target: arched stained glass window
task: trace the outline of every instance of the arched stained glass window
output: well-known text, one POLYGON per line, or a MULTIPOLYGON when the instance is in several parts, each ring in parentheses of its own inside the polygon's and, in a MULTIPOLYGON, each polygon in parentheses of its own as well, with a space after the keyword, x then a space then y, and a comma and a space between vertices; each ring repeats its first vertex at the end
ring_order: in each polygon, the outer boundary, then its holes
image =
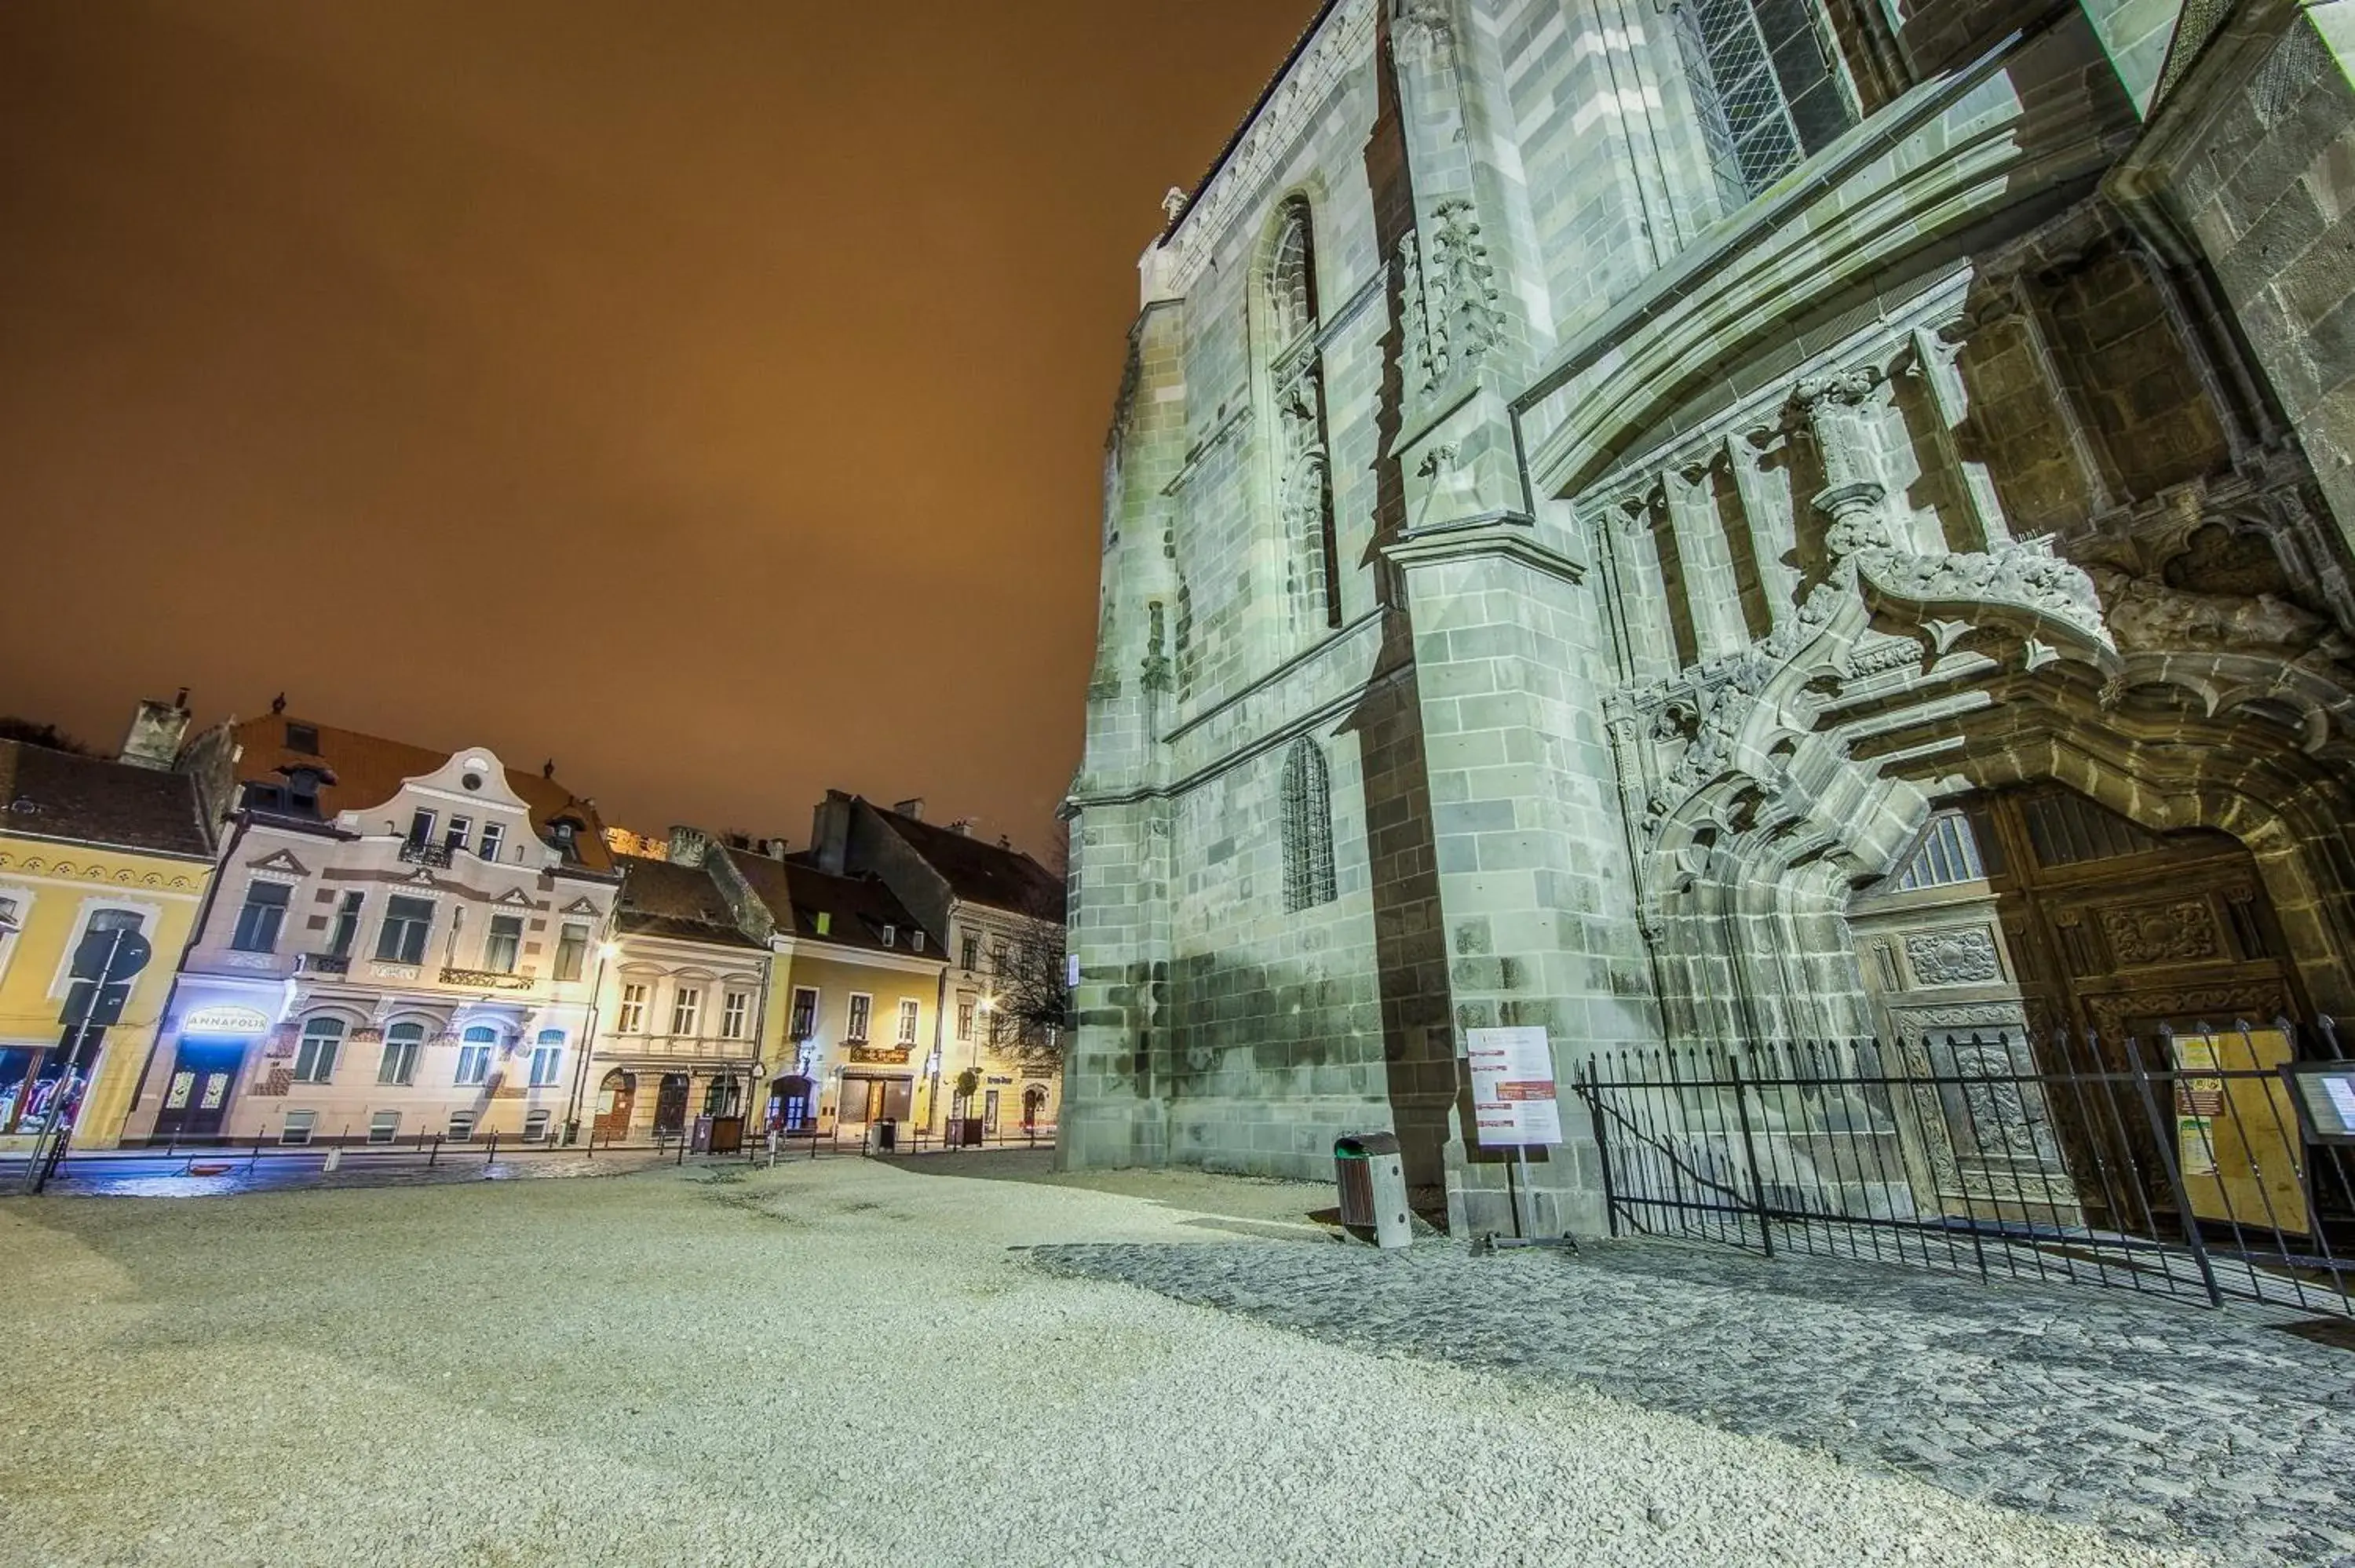
POLYGON ((1305 736, 1293 745, 1284 762, 1281 789, 1281 828, 1284 878, 1284 905, 1289 913, 1333 901, 1337 895, 1332 837, 1329 770, 1320 747, 1305 736))
POLYGON ((1305 202, 1291 202, 1283 216, 1271 255, 1267 279, 1273 353, 1286 351, 1317 323, 1309 210, 1305 202))

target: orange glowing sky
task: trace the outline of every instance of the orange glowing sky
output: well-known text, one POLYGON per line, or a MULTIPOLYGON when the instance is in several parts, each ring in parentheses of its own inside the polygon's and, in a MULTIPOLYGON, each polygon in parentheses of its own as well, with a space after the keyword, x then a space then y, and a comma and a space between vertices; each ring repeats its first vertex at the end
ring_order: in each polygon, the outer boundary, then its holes
POLYGON ((259 712, 282 689, 302 715, 437 747, 486 744, 524 768, 549 757, 613 819, 654 832, 673 820, 805 839, 809 808, 827 786, 930 803, 1035 847, 1075 764, 1094 620, 1102 441, 1136 297, 1134 268, 1169 185, 1193 185, 1314 8, 1311 0, 1069 0, 843 5, 794 0, 10 0, 0 7, 0 552, 5 565, 0 706, 114 746, 136 698, 191 685, 200 720, 259 712))

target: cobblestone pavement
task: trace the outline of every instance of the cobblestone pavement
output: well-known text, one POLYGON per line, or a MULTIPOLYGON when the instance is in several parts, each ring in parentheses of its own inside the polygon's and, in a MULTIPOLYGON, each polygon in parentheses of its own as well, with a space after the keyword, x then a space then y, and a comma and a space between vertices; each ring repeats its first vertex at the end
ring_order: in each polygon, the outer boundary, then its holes
POLYGON ((1640 1404, 1829 1452, 1853 1464, 1892 1466, 1967 1498, 2091 1523, 2158 1544, 2193 1543, 2224 1563, 2355 1565, 2355 1353, 2286 1333, 2277 1321, 2097 1290, 1979 1284, 1913 1269, 1809 1258, 1769 1262, 1737 1253, 1657 1243, 1591 1244, 1582 1255, 1518 1253, 1482 1257, 1444 1242, 1393 1255, 1337 1245, 1066 1245, 1034 1248, 1032 1261, 1057 1274, 1120 1281, 1378 1353, 1400 1353, 1587 1384, 1640 1404))

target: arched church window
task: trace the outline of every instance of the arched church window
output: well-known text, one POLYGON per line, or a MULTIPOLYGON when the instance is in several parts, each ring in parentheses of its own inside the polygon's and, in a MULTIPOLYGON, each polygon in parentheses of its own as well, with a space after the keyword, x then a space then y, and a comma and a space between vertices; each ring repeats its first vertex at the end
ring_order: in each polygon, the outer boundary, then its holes
POLYGON ((1288 205, 1281 217, 1269 266, 1267 281, 1273 346, 1279 353, 1291 348, 1316 324, 1309 208, 1305 202, 1295 201, 1288 205))
POLYGON ((1274 408, 1276 511, 1281 537, 1284 592, 1291 622, 1297 632, 1340 626, 1337 545, 1334 522, 1320 360, 1316 344, 1317 317, 1312 217, 1306 201, 1295 197, 1281 207, 1269 242, 1263 279, 1265 305, 1265 372, 1274 408))
POLYGON ((1817 0, 1680 0, 1676 5, 1688 80, 1700 115, 1703 139, 1728 207, 1743 203, 1856 122, 1857 111, 1835 62, 1834 46, 1817 0))
POLYGON ((1285 760, 1281 785, 1281 829, 1284 860, 1285 909, 1290 913, 1332 901, 1337 895, 1334 863, 1328 767, 1318 745, 1305 736, 1294 744, 1285 760))

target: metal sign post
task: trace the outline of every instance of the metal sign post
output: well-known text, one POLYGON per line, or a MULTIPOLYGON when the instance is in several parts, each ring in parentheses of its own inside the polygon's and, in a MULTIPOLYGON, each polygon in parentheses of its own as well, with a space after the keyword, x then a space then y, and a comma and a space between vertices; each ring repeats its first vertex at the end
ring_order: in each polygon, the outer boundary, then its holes
POLYGON ((108 930, 86 932, 77 948, 71 967, 72 980, 59 1022, 71 1029, 71 1047, 62 1048, 59 1076, 36 1138, 27 1172, 25 1192, 40 1193, 62 1156, 80 1094, 81 1061, 93 1028, 102 1030, 118 1022, 127 1002, 131 980, 153 958, 152 945, 138 930, 118 927, 108 930))

